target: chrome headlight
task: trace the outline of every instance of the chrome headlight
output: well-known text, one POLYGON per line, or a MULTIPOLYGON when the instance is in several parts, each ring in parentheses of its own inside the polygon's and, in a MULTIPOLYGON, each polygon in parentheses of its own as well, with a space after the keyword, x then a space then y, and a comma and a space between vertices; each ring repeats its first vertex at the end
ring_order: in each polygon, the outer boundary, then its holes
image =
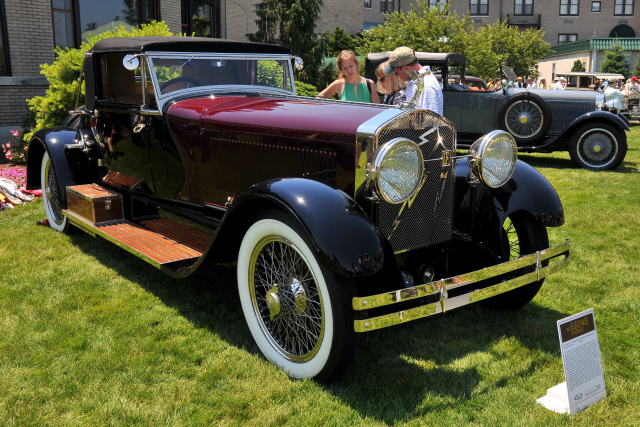
POLYGON ((469 150, 469 163, 472 171, 483 183, 492 188, 496 188, 505 184, 511 177, 515 169, 517 158, 517 147, 514 138, 507 132, 499 130, 495 130, 487 134, 473 143, 469 150))
POLYGON ((397 204, 401 203, 413 196, 418 189, 424 169, 423 156, 418 146, 413 142, 404 138, 395 138, 376 150, 367 164, 367 179, 369 183, 374 185, 376 191, 388 203, 397 204))

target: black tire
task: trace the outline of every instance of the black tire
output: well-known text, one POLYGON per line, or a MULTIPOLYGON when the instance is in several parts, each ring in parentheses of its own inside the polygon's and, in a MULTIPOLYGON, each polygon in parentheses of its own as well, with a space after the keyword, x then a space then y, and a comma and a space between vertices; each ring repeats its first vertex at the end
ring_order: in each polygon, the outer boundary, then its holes
POLYGON ((354 295, 354 285, 351 280, 340 277, 328 272, 319 263, 312 248, 297 223, 284 213, 276 211, 268 211, 256 217, 243 238, 238 256, 237 271, 239 294, 246 321, 256 343, 266 358, 295 378, 314 378, 318 380, 327 380, 341 373, 352 361, 356 346, 356 334, 353 326, 354 316, 351 302, 354 295))
POLYGON ((65 127, 69 127, 80 130, 82 123, 83 115, 75 113, 71 113, 65 118, 61 124, 61 126, 65 127))
POLYGON ((611 125, 603 123, 591 123, 580 127, 572 136, 569 149, 570 156, 572 160, 577 166, 596 171, 616 169, 623 162, 628 148, 627 143, 627 137, 625 132, 618 129, 611 125))
MULTIPOLYGON (((504 244, 509 253, 509 260, 514 260, 521 257, 549 247, 548 234, 545 226, 540 224, 530 216, 526 215, 514 215, 507 218, 502 227, 502 231, 504 244)), ((510 310, 517 310, 523 307, 534 298, 544 283, 544 279, 540 280, 488 299, 483 302, 485 306, 493 309, 510 310)), ((533 267, 529 267, 528 269, 519 273, 526 273, 533 271, 533 267)), ((542 264, 547 265, 546 261, 542 264)))
POLYGON ((530 92, 522 92, 514 95, 503 101, 499 109, 498 116, 499 128, 512 134, 518 145, 528 144, 537 140, 547 133, 551 125, 551 110, 547 103, 539 96, 530 92))
POLYGON ((44 153, 41 165, 41 185, 44 208, 50 227, 58 231, 66 233, 70 232, 70 224, 67 217, 62 214, 62 199, 61 190, 55 172, 53 165, 47 152, 44 153))

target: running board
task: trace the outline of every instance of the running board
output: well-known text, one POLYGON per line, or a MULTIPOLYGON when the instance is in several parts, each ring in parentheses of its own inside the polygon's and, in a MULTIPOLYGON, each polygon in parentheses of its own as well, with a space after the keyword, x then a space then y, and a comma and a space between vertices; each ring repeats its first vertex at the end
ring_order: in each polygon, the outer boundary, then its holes
POLYGON ((115 221, 93 224, 71 210, 63 210, 63 214, 69 219, 70 223, 95 237, 97 235, 111 242, 144 260, 158 269, 168 269, 175 272, 185 271, 194 265, 202 256, 212 238, 209 234, 201 232, 164 218, 145 220, 139 224, 124 219, 115 221), (164 234, 169 229, 170 237, 164 234))

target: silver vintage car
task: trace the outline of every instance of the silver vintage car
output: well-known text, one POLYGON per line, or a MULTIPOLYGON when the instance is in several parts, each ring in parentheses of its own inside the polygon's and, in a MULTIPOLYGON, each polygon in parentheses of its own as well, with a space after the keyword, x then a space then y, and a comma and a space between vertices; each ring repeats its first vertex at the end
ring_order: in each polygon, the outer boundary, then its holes
MULTIPOLYGON (((627 150, 627 139, 625 131, 629 131, 628 119, 604 110, 604 95, 595 92, 540 90, 531 91, 508 84, 498 90, 472 90, 448 83, 448 75, 459 75, 461 82, 465 81, 466 57, 450 53, 433 53, 415 52, 421 65, 429 65, 435 74, 442 74, 444 102, 444 116, 454 124, 457 130, 458 146, 463 147, 469 146, 482 135, 497 129, 505 130, 512 134, 520 152, 541 152, 568 151, 573 162, 578 166, 593 170, 608 170, 617 168, 624 160, 627 150)), ((391 51, 366 55, 365 74, 367 78, 375 78, 375 68, 390 57, 391 51)), ((515 73, 507 67, 502 67, 510 83, 515 80, 515 73)))

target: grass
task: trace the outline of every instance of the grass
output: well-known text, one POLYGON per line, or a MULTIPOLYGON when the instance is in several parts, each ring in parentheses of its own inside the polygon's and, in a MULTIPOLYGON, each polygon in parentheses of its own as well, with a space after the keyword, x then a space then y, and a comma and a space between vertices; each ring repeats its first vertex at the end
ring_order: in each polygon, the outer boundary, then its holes
POLYGON ((44 217, 41 200, 0 214, 0 425, 14 426, 47 425, 153 426, 208 425, 519 425, 624 426, 640 424, 640 294, 638 284, 640 277, 640 191, 640 124, 629 133, 629 151, 623 165, 616 171, 596 173, 572 167, 567 153, 520 156, 542 172, 556 188, 565 206, 566 225, 549 231, 551 244, 572 239, 572 265, 549 279, 533 302, 518 312, 492 312, 473 305, 435 317, 363 335, 354 364, 337 381, 324 385, 309 381, 294 381, 263 359, 252 339, 242 316, 232 268, 218 268, 181 281, 169 277, 115 246, 82 233, 68 236, 34 224, 44 217), (549 412, 534 401, 564 379, 555 321, 591 307, 595 310, 608 397, 574 417, 549 412))

